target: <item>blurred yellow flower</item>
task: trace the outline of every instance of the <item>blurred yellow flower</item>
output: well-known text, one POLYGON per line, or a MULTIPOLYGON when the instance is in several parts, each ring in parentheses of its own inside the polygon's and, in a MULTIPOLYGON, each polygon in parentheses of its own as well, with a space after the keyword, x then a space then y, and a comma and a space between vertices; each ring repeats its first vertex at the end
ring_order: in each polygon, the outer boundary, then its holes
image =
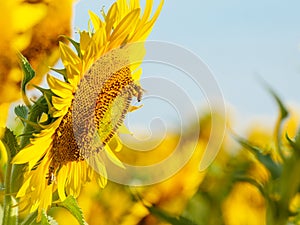
POLYGON ((227 197, 224 202, 222 207, 223 209, 223 213, 224 221, 226 225, 265 225, 266 218, 266 214, 265 201, 263 197, 256 187, 248 183, 240 182, 242 183, 236 183, 233 188, 231 192, 227 197))
POLYGON ((300 224, 299 223, 299 220, 298 215, 300 211, 300 195, 299 193, 295 195, 292 199, 290 203, 290 207, 289 209, 292 214, 294 214, 294 216, 290 216, 290 221, 291 219, 295 224, 300 224), (298 222, 296 223, 295 223, 296 222, 292 220, 295 220, 298 222))
MULTIPOLYGON (((151 0, 146 2, 146 7, 142 16, 139 1, 132 0, 128 3, 124 0, 119 0, 111 6, 103 21, 91 11, 90 16, 95 32, 80 32, 80 48, 77 55, 68 45, 60 43, 60 56, 65 67, 64 82, 48 74, 47 78, 48 84, 53 94, 49 108, 49 116, 54 122, 43 126, 41 132, 34 134, 30 144, 20 151, 12 162, 18 164, 28 163, 28 169, 24 176, 24 182, 17 195, 20 199, 20 208, 29 208, 30 212, 38 211, 40 217, 42 210, 48 210, 52 202, 52 193, 58 191, 59 201, 63 201, 67 195, 78 196, 81 190, 81 186, 86 182, 95 179, 102 188, 106 185, 106 172, 100 156, 89 156, 100 149, 87 149, 84 153, 79 145, 90 144, 93 138, 88 134, 84 136, 81 142, 76 142, 73 130, 73 102, 74 96, 84 75, 93 76, 92 69, 105 71, 110 65, 103 64, 95 66, 98 58, 113 49, 123 47, 127 44, 145 40, 152 28, 161 10, 163 2, 162 0, 151 19, 150 16, 153 5, 151 0), (85 160, 91 158, 97 165, 102 174, 96 173, 85 160)), ((136 70, 137 64, 122 68, 113 74, 106 80, 99 93, 96 104, 95 115, 87 115, 93 118, 97 129, 102 131, 109 128, 108 132, 102 135, 99 133, 102 145, 109 154, 113 154, 107 144, 114 134, 125 115, 130 109, 129 102, 133 96, 140 98, 139 87, 136 83, 139 76, 140 70, 136 70), (111 122, 110 111, 115 101, 124 98, 125 104, 120 120, 114 128, 109 126, 111 122)), ((123 56, 130 59, 130 54, 123 56)), ((79 118, 83 120, 87 118, 79 118)))
POLYGON ((0 92, 0 110, 1 124, 3 119, 6 120, 4 116, 7 111, 2 105, 16 100, 21 97, 20 87, 22 76, 17 55, 17 51, 21 52, 29 60, 36 72, 36 78, 31 82, 38 83, 41 81, 43 75, 49 70, 49 66, 53 66, 59 58, 58 43, 59 35, 69 35, 71 30, 72 8, 72 4, 75 0, 65 0, 67 1, 53 0, 35 1, 27 0, 23 1, 17 0, 0 1, 0 2, 1 15, 0 13, 0 81, 1 85, 0 92))
MULTIPOLYGON (((199 163, 206 145, 203 141, 200 140, 189 162, 174 175, 168 179, 160 183, 145 187, 137 188, 133 188, 133 191, 141 197, 144 203, 140 202, 135 203, 131 208, 129 213, 120 224, 126 225, 139 224, 143 221, 143 224, 166 224, 152 215, 143 204, 154 205, 164 211, 172 215, 177 216, 181 214, 186 205, 188 200, 195 194, 205 175, 205 172, 199 172, 199 163)), ((151 156, 146 157, 154 159, 161 158, 161 154, 165 156, 166 152, 170 154, 178 140, 178 137, 168 138, 155 149, 150 152, 151 156)), ((186 142, 181 148, 193 148, 193 143, 186 142)), ((119 152, 125 154, 126 150, 119 152)), ((141 159, 136 160, 141 162, 141 159)), ((147 162, 147 159, 143 159, 147 162)))
POLYGON ((8 115, 9 104, 7 103, 2 103, 4 104, 0 104, 0 134, 0 138, 1 138, 3 134, 3 130, 5 129, 2 129, 1 128, 4 128, 6 125, 6 119, 8 115))

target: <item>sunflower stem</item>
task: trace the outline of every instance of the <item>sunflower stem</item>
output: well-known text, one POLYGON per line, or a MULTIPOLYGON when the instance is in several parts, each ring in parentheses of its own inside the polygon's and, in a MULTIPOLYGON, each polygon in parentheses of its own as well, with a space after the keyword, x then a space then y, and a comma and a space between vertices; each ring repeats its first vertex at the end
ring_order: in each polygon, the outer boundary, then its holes
POLYGON ((9 158, 7 165, 5 179, 5 190, 4 205, 3 220, 3 224, 17 224, 17 215, 13 215, 13 208, 12 210, 13 201, 11 193, 11 178, 13 164, 12 166, 11 162, 11 158, 9 155, 8 160, 9 158))
POLYGON ((36 210, 35 212, 30 214, 25 218, 21 224, 22 225, 28 225, 33 224, 37 217, 37 213, 38 214, 36 210))

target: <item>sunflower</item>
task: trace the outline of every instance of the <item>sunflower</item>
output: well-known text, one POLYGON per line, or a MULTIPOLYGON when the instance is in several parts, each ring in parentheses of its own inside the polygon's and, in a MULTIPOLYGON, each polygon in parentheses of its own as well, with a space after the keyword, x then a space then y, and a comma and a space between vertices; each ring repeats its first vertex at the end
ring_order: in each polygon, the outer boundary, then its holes
POLYGON ((93 28, 86 31, 80 31, 80 43, 70 39, 77 51, 74 51, 64 43, 60 43, 60 53, 64 69, 60 70, 54 70, 64 75, 62 80, 48 74, 47 79, 50 90, 39 88, 43 94, 42 98, 32 107, 29 116, 36 114, 32 111, 43 103, 47 105, 46 110, 40 110, 41 114, 35 117, 36 121, 31 121, 30 125, 36 129, 31 138, 29 144, 19 152, 13 160, 14 165, 27 163, 27 170, 24 175, 24 181, 16 196, 20 199, 20 209, 29 209, 30 213, 38 210, 39 218, 43 210, 48 210, 53 201, 62 201, 69 195, 77 197, 80 192, 82 184, 94 179, 103 188, 106 184, 106 172, 101 153, 105 153, 115 163, 122 166, 111 150, 108 143, 116 134, 123 121, 125 114, 135 108, 130 106, 131 99, 136 96, 139 101, 143 92, 138 82, 141 71, 138 63, 130 64, 135 57, 141 58, 143 52, 141 47, 130 47, 132 43, 144 41, 149 34, 162 8, 163 0, 151 18, 153 0, 147 0, 143 14, 138 0, 132 0, 128 2, 124 0, 119 0, 110 7, 107 13, 102 12, 103 19, 99 18, 95 13, 89 12, 93 28), (95 104, 89 104, 93 98, 88 94, 94 94, 95 104), (53 198, 53 192, 57 192, 57 199, 53 198), (89 164, 96 168, 97 172, 89 164))
POLYGON ((245 182, 241 182, 235 184, 232 190, 225 200, 222 206, 223 213, 225 224, 230 225, 232 224, 237 225, 241 224, 258 225, 265 225, 266 209, 265 201, 261 193, 257 189, 257 188, 250 184, 245 182))

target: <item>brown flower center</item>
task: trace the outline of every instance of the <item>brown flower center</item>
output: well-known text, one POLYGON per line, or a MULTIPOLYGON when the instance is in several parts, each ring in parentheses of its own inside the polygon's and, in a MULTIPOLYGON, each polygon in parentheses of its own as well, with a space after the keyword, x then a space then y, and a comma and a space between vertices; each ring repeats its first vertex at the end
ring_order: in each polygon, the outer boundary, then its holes
MULTIPOLYGON (((132 78, 130 68, 125 67, 116 72, 105 81, 97 97, 96 101, 93 122, 94 120, 94 128, 97 129, 97 134, 99 135, 100 145, 98 144, 94 149, 90 148, 93 137, 89 137, 89 132, 85 129, 89 129, 90 125, 86 126, 79 135, 81 135, 80 139, 75 139, 73 128, 73 116, 72 112, 73 108, 73 103, 70 107, 68 111, 62 120, 54 135, 53 144, 51 150, 51 164, 50 164, 47 178, 49 186, 52 183, 59 168, 66 163, 76 161, 81 161, 89 157, 91 157, 102 149, 111 139, 117 130, 118 127, 123 123, 125 116, 128 111, 132 97, 136 96, 139 102, 142 94, 142 88, 134 83, 132 78), (81 140, 80 146, 78 144, 78 140, 81 140), (87 144, 88 148, 84 148, 85 144, 87 144)), ((77 118, 83 120, 86 118, 77 118)))

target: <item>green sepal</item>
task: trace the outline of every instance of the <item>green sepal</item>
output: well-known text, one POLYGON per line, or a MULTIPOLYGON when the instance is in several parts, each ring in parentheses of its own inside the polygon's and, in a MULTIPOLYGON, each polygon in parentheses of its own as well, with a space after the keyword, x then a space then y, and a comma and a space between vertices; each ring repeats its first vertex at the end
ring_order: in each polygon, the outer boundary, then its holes
POLYGON ((43 225, 58 225, 57 221, 54 221, 56 220, 52 217, 48 215, 47 215, 45 211, 43 211, 42 214, 41 220, 40 224, 43 225))
POLYGON ((61 69, 51 68, 51 70, 63 76, 64 80, 67 81, 68 80, 67 77, 67 70, 65 68, 61 69))
POLYGON ((269 154, 263 154, 261 149, 255 146, 254 146, 245 139, 241 138, 242 137, 235 136, 235 138, 241 145, 252 153, 253 153, 257 160, 265 166, 271 174, 271 176, 275 179, 279 177, 281 175, 282 171, 282 167, 281 165, 274 162, 269 154))
POLYGON ((46 96, 50 97, 54 95, 54 93, 50 90, 52 89, 46 89, 39 86, 33 84, 32 86, 33 86, 37 89, 45 96, 46 96))
POLYGON ((23 120, 21 119, 25 119, 25 120, 27 119, 29 110, 28 109, 25 105, 19 105, 15 107, 14 110, 14 111, 17 116, 18 117, 20 118, 23 124, 24 125, 25 125, 23 120))
POLYGON ((277 149, 276 149, 282 160, 286 160, 285 155, 282 149, 282 126, 284 121, 289 115, 289 113, 286 107, 283 102, 277 94, 270 86, 266 85, 267 89, 272 96, 275 100, 279 108, 279 111, 280 113, 278 117, 274 131, 276 144, 277 149))
POLYGON ((12 131, 7 128, 5 128, 4 134, 2 138, 1 139, 6 148, 8 152, 7 153, 10 159, 12 158, 19 152, 20 148, 17 142, 17 141, 16 137, 12 131))
POLYGON ((39 132, 43 129, 42 128, 39 124, 40 123, 35 122, 25 119, 24 119, 20 117, 21 121, 25 124, 27 124, 31 126, 33 129, 34 127, 35 132, 39 132))
POLYGON ((300 156, 300 128, 295 138, 293 139, 290 138, 286 132, 286 138, 290 145, 298 156, 300 156))
POLYGON ((68 196, 63 202, 56 204, 56 206, 61 207, 66 209, 76 218, 80 225, 86 225, 86 223, 81 209, 78 204, 76 200, 73 196, 68 196))
POLYGON ((278 106, 280 111, 280 115, 281 119, 284 119, 288 117, 289 113, 286 107, 280 98, 274 90, 270 87, 266 85, 267 89, 272 96, 275 100, 278 106))
POLYGON ((20 53, 18 54, 19 56, 20 62, 23 73, 23 78, 21 84, 21 88, 23 100, 27 107, 30 108, 31 106, 30 102, 26 94, 26 89, 27 85, 35 76, 35 72, 26 58, 20 53))
POLYGON ((54 111, 53 105, 51 100, 53 95, 56 95, 50 90, 52 89, 45 89, 41 87, 34 85, 33 86, 37 89, 43 94, 43 98, 44 98, 47 104, 47 106, 48 108, 45 107, 45 105, 40 105, 44 110, 43 112, 47 114, 51 114, 52 111, 54 111), (48 109, 48 113, 47 111, 48 109))
MULTIPOLYGON (((48 113, 48 106, 47 101, 46 101, 44 96, 41 96, 32 106, 28 114, 28 118, 26 122, 26 123, 23 134, 24 133, 26 134, 30 133, 32 134, 40 131, 40 127, 38 123, 37 123, 39 120, 43 112, 44 113, 48 113), (27 121, 32 121, 28 123, 27 122, 27 121)), ((20 146, 23 148, 28 144, 30 143, 30 136, 25 135, 21 140, 20 146)))
POLYGON ((299 148, 297 149, 300 150, 300 129, 299 129, 295 137, 295 143, 294 141, 295 145, 299 148))

